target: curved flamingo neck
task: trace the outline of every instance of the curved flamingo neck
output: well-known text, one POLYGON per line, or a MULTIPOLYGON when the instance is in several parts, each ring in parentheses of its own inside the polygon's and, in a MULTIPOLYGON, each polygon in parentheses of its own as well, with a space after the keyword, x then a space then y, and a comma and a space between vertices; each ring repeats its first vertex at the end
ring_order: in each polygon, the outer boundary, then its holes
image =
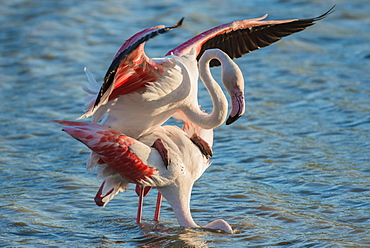
POLYGON ((235 66, 237 65, 231 63, 231 59, 223 52, 217 49, 211 49, 206 51, 205 51, 199 61, 199 74, 202 81, 210 94, 212 101, 213 105, 213 109, 211 114, 209 114, 202 112, 197 104, 193 104, 184 108, 183 111, 190 121, 201 127, 205 129, 211 129, 216 127, 220 125, 226 121, 228 109, 228 103, 226 97, 218 83, 214 79, 210 71, 209 64, 212 59, 216 59, 221 62, 222 70, 222 80, 225 87, 229 90, 230 85, 228 85, 227 77, 236 74, 235 66))
POLYGON ((173 187, 157 187, 158 191, 163 195, 171 206, 175 214, 177 220, 180 226, 191 227, 199 227, 194 221, 191 215, 190 208, 190 201, 192 186, 192 182, 188 183, 183 183, 173 187))
MULTIPOLYGON (((190 200, 193 183, 183 183, 176 186, 168 187, 157 187, 158 191, 164 196, 171 206, 175 214, 177 220, 180 226, 195 228, 201 227, 196 224, 191 215, 190 206, 190 200)), ((228 233, 233 233, 231 226, 225 221, 221 219, 218 219, 204 226, 204 228, 212 229, 221 230, 228 233)))
POLYGON ((176 217, 180 226, 186 227, 190 227, 195 228, 200 227, 194 221, 190 213, 190 208, 188 207, 182 206, 185 207, 184 209, 178 208, 173 209, 176 217))

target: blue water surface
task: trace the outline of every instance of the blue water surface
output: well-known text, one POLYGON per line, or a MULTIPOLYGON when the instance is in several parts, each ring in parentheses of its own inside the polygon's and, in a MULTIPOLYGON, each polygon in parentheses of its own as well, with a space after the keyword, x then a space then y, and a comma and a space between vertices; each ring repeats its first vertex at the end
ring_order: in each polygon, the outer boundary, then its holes
MULTIPOLYGON (((5 247, 273 247, 370 247, 370 6, 367 0, 335 1, 304 0, 218 1, 133 1, 115 0, 95 1, 16 0, 1 2, 0 9, 0 185, 2 199, 0 203, 0 246, 5 247), (163 202, 161 222, 152 221, 156 194, 155 189, 146 197, 143 224, 135 223, 137 200, 133 187, 118 196, 104 208, 98 208, 92 200, 101 182, 95 178, 95 173, 84 169, 89 150, 62 132, 60 126, 49 121, 54 119, 73 120, 83 113, 85 93, 81 90, 81 84, 87 82, 82 68, 89 67, 100 83, 117 50, 126 39, 144 28, 160 24, 173 25, 184 15, 185 19, 183 27, 149 41, 145 49, 150 57, 161 57, 169 50, 203 31, 227 22, 269 14, 269 19, 309 18, 321 15, 336 3, 335 12, 303 32, 290 36, 269 47, 256 51, 236 60, 245 77, 247 110, 245 115, 232 126, 223 125, 215 129, 214 155, 211 166, 195 184, 191 203, 192 213, 196 222, 203 225, 217 218, 224 218, 236 231, 232 235, 204 230, 179 227, 168 202, 163 202)), ((205 87, 200 87, 200 101, 204 109, 211 111, 212 105, 205 87)), ((214 68, 215 78, 220 82, 220 71, 214 68)))

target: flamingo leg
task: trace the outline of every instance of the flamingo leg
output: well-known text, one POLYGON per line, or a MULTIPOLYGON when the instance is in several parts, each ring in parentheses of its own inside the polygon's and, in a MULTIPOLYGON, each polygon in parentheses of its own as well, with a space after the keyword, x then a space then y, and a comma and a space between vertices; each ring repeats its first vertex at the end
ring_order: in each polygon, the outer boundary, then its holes
POLYGON ((156 204, 155 214, 154 217, 154 221, 159 221, 160 213, 161 204, 162 200, 162 194, 159 192, 158 192, 156 204))
POLYGON ((144 191, 144 187, 140 185, 138 185, 140 189, 139 194, 139 199, 138 206, 137 217, 136 221, 137 223, 141 223, 142 217, 142 209, 143 205, 144 191))

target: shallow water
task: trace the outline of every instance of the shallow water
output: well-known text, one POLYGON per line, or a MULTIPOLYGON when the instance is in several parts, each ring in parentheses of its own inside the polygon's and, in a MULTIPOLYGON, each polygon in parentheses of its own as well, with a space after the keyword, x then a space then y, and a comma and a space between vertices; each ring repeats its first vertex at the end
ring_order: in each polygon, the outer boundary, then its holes
MULTIPOLYGON (((370 6, 366 0, 344 1, 281 1, 275 0, 251 1, 192 1, 185 3, 170 0, 159 3, 144 1, 140 5, 135 1, 35 1, 18 0, 3 2, 0 7, 0 50, 1 54, 0 81, 0 179, 2 198, 0 205, 0 246, 133 247, 267 247, 353 247, 370 245, 370 6), (182 16, 186 17, 183 27, 151 40, 147 45, 148 55, 159 57, 189 38, 214 26, 234 20, 257 17, 269 12, 269 19, 306 18, 320 15, 336 3, 335 13, 302 32, 289 37, 271 46, 244 56, 236 61, 244 73, 246 84, 247 113, 233 126, 222 126, 216 129, 213 164, 195 184, 192 197, 192 213, 196 222, 203 225, 217 218, 224 218, 237 231, 232 235, 198 229, 180 228, 169 205, 164 202, 160 223, 152 221, 156 194, 154 189, 145 200, 143 224, 135 224, 137 197, 132 189, 117 196, 105 209, 95 206, 93 199, 100 183, 95 177, 95 173, 85 171, 85 163, 88 153, 86 148, 60 131, 60 127, 48 120, 57 119, 73 120, 82 114, 84 94, 79 85, 86 81, 83 69, 87 65, 101 82, 112 57, 125 39, 146 27, 160 24, 174 25, 182 16)), ((201 105, 210 111, 211 103, 204 88, 200 88, 201 105)), ((219 79, 219 70, 213 71, 219 79)))

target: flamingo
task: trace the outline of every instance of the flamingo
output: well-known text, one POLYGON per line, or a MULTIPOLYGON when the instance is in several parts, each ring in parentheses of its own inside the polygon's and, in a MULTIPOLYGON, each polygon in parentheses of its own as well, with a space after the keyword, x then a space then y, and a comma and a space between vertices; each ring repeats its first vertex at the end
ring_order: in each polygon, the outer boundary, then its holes
MULTIPOLYGON (((229 66, 231 59, 240 57, 247 53, 269 45, 288 35, 301 31, 327 16, 334 7, 319 17, 307 19, 294 19, 275 21, 265 21, 266 15, 262 17, 232 22, 215 27, 196 36, 168 52, 164 58, 154 59, 148 58, 144 51, 145 42, 160 34, 165 33, 181 26, 183 18, 175 26, 167 27, 162 25, 145 29, 129 38, 118 51, 105 75, 103 83, 98 92, 87 86, 83 88, 91 94, 86 105, 86 113, 79 118, 80 119, 92 116, 92 122, 96 123, 106 114, 101 124, 135 138, 138 138, 145 133, 155 129, 166 121, 177 111, 181 111, 185 113, 191 122, 205 129, 212 129, 224 123, 227 117, 227 113, 217 113, 217 103, 222 107, 227 106, 227 101, 214 99, 221 95, 212 93, 215 88, 207 88, 212 98, 214 109, 211 114, 207 114, 200 110, 197 97, 198 72, 206 68, 200 60, 207 49, 220 49, 225 53, 215 53, 216 59, 211 60, 211 66, 223 65, 223 73, 235 65, 229 66)), ((230 124, 237 120, 245 111, 243 86, 234 84, 229 86, 225 85, 232 99, 232 109, 226 124, 230 124)), ((86 71, 91 85, 97 85, 91 73, 86 71)), ((207 86, 207 82, 202 82, 207 86)))
MULTIPOLYGON (((205 118, 223 118, 219 121, 225 121, 227 116, 227 100, 220 87, 211 75, 209 65, 213 59, 222 59, 224 65, 222 68, 222 81, 226 89, 237 88, 239 95, 234 98, 243 101, 244 82, 242 74, 238 66, 223 51, 216 49, 208 49, 202 56, 200 60, 200 77, 202 81, 206 83, 207 88, 212 90, 210 90, 214 105, 215 106, 213 112, 209 115, 204 114, 205 118)), ((94 199, 98 206, 105 206, 117 194, 124 191, 128 186, 128 182, 124 179, 110 167, 104 164, 104 163, 96 153, 92 151, 88 163, 87 168, 92 169, 98 166, 98 177, 104 179, 94 199)), ((137 184, 136 191, 139 196, 139 202, 137 218, 137 222, 141 222, 143 197, 149 192, 150 187, 143 187, 137 184)), ((187 112, 176 111, 178 112, 171 114, 176 118, 184 121, 184 130, 189 130, 189 126, 197 126, 188 119, 191 114, 186 115, 187 112), (186 125, 186 123, 192 123, 186 125)), ((198 127, 197 132, 190 133, 188 134, 194 143, 197 143, 199 147, 204 147, 203 139, 197 134, 202 132, 198 127)), ((161 200, 161 193, 158 194, 154 220, 159 220, 159 216, 161 200)), ((125 129, 125 126, 119 126, 117 131, 124 133, 125 129)), ((92 75, 88 74, 91 82, 95 82, 92 75)), ((153 132, 153 127, 150 132, 147 129, 144 135, 153 132)), ((157 147, 159 151, 163 151, 162 147, 157 147)), ((141 140, 142 134, 136 139, 141 140)), ((159 143, 155 143, 155 145, 162 145, 159 143)), ((90 88, 90 93, 93 94, 93 92, 90 88)), ((197 101, 195 96, 195 101, 197 101)))
MULTIPOLYGON (((191 193, 194 183, 204 172, 210 165, 209 155, 213 140, 213 129, 206 130, 199 127, 190 122, 185 121, 184 130, 182 130, 176 126, 161 126, 151 133, 141 137, 141 142, 114 130, 95 123, 68 121, 55 121, 64 126, 63 130, 76 139, 80 141, 97 154, 106 164, 123 178, 128 183, 139 184, 143 186, 156 187, 169 203, 174 211, 176 217, 180 226, 191 227, 195 228, 199 227, 192 218, 190 211, 190 203, 191 193), (161 151, 145 144, 154 144, 159 141, 168 155, 166 158, 161 154, 161 151), (195 138, 202 140, 203 146, 195 140, 195 138), (192 134, 191 138, 188 134, 192 134)), ((230 225, 225 221, 220 218, 204 226, 204 228, 221 230, 228 233, 232 233, 233 231, 230 225)))
MULTIPOLYGON (((277 21, 263 21, 267 15, 260 18, 231 22, 204 32, 167 53, 167 57, 160 59, 150 59, 145 55, 144 46, 149 39, 159 34, 167 32, 181 26, 183 18, 173 27, 158 26, 146 29, 136 34, 126 41, 117 53, 104 78, 104 82, 100 89, 90 71, 85 69, 90 85, 83 88, 90 94, 87 103, 87 111, 80 119, 93 115, 92 122, 97 122, 106 114, 105 118, 101 124, 138 139, 142 136, 155 130, 177 111, 182 111, 194 124, 204 128, 213 128, 224 123, 227 117, 227 100, 218 86, 207 87, 209 81, 213 80, 208 67, 209 63, 213 66, 222 65, 222 71, 223 79, 234 75, 236 83, 224 84, 232 98, 232 109, 226 124, 230 124, 237 120, 245 111, 244 100, 244 84, 240 70, 232 60, 254 50, 267 46, 279 40, 283 37, 300 31, 322 19, 332 12, 334 7, 321 16, 309 19, 296 19, 277 21), (198 72, 207 75, 201 79, 211 94, 214 107, 212 113, 208 115, 201 111, 197 99, 197 84, 198 72), (217 48, 223 51, 209 50, 211 48, 217 48), (211 52, 214 59, 209 59, 211 52)), ((97 155, 92 152, 88 164, 88 168, 92 168, 97 164, 101 165, 100 173, 105 180, 99 190, 95 199, 98 205, 102 206, 107 204, 117 193, 124 190, 127 186, 120 176, 103 164, 97 155)), ((145 189, 137 190, 141 197, 144 193, 145 189)))

